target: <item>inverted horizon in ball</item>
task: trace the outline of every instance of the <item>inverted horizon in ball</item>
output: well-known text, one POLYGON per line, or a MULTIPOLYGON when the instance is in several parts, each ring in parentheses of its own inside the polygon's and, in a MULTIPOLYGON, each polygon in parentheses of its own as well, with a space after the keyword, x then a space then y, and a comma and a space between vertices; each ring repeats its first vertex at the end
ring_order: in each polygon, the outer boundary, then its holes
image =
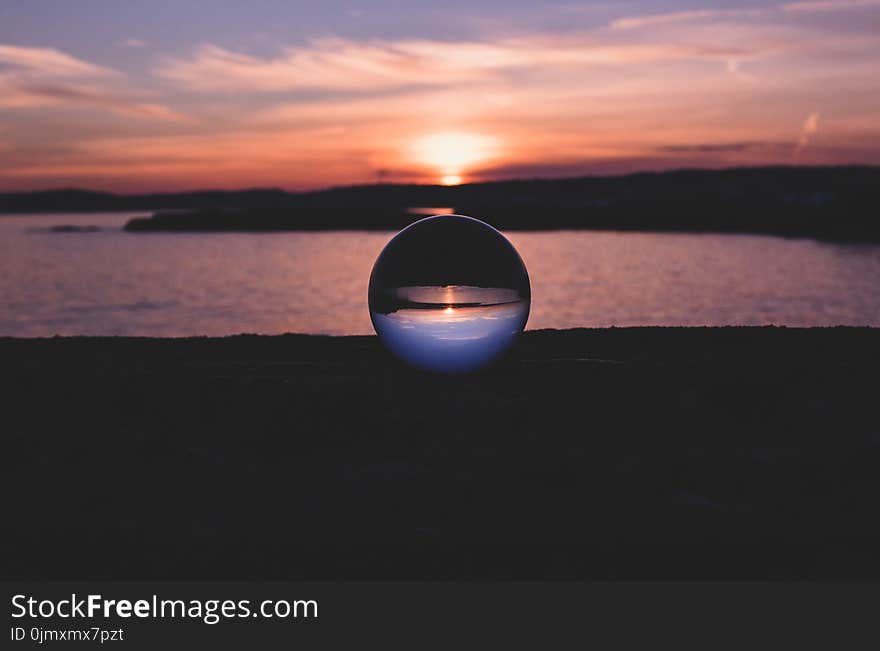
POLYGON ((372 323, 383 344, 396 356, 410 365, 425 370, 446 373, 464 373, 482 368, 496 360, 508 350, 525 327, 529 312, 531 296, 527 271, 516 249, 501 233, 482 221, 462 215, 440 215, 422 219, 401 230, 385 247, 374 264, 369 286, 369 306, 372 323))

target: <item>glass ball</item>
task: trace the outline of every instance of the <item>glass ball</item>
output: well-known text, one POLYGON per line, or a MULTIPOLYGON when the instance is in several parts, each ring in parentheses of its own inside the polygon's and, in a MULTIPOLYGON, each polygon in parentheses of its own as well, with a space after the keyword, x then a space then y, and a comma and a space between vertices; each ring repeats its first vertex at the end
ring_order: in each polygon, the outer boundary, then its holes
POLYGON ((464 373, 486 366, 506 352, 525 327, 530 307, 530 285, 527 271, 517 251, 501 233, 482 221, 461 215, 440 215, 422 219, 401 230, 385 247, 374 264, 369 285, 369 306, 372 323, 383 344, 398 358, 420 369, 448 373, 464 373))

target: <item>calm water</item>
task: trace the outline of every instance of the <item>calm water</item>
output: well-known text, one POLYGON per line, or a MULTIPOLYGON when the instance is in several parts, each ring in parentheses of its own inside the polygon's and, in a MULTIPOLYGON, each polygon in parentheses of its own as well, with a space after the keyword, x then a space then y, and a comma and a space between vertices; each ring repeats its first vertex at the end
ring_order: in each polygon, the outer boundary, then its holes
MULTIPOLYGON (((373 333, 367 306, 367 286, 372 263, 392 233, 346 232, 258 234, 131 234, 120 231, 129 214, 0 216, 0 335, 41 336, 57 334, 134 335, 219 335, 244 332, 265 333, 299 332, 336 334, 373 333), (49 232, 50 226, 61 225, 99 225, 99 232, 49 232)), ((805 326, 848 324, 880 326, 880 246, 831 244, 760 236, 589 232, 509 233, 527 266, 533 289, 528 329, 577 326, 775 324, 805 326)))

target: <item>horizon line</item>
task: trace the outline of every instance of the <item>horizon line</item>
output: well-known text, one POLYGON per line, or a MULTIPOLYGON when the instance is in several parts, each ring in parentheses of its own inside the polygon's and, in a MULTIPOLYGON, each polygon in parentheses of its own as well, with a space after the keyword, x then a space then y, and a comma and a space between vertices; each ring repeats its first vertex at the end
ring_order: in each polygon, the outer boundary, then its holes
POLYGON ((642 170, 624 173, 594 174, 581 174, 570 176, 548 176, 514 177, 447 185, 436 183, 358 183, 333 185, 307 190, 292 190, 276 186, 256 186, 232 188, 203 188, 188 190, 161 190, 142 192, 118 192, 73 186, 50 187, 34 190, 0 190, 0 196, 49 194, 53 193, 76 192, 119 197, 135 197, 161 195, 177 195, 223 193, 276 192, 294 195, 313 194, 338 190, 369 188, 392 188, 414 187, 452 190, 463 187, 517 183, 572 181, 591 179, 616 179, 656 175, 671 175, 685 173, 720 173, 751 170, 785 170, 880 169, 880 165, 861 163, 844 163, 842 164, 808 165, 801 164, 745 165, 722 167, 686 167, 658 170, 642 170))

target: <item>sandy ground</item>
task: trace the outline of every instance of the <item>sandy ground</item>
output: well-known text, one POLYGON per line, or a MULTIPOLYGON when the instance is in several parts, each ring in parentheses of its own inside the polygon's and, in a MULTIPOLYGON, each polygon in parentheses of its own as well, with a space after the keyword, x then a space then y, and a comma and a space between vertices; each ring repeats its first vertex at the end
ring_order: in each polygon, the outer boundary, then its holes
POLYGON ((372 337, 243 336, 220 339, 63 338, 36 340, 0 339, 2 418, 0 461, 4 507, 0 547, 4 578, 281 578, 678 578, 880 578, 880 373, 880 330, 843 328, 801 330, 772 328, 638 329, 530 331, 502 364, 477 375, 449 378, 421 374, 395 363, 372 337))

